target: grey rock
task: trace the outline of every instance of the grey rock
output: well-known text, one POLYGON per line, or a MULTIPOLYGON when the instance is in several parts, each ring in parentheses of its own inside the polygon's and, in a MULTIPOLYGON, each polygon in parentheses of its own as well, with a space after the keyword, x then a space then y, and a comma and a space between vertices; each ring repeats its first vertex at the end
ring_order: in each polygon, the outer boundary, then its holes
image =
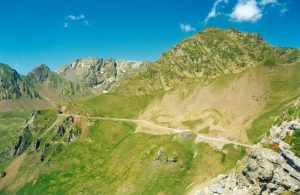
POLYGON ((112 59, 92 58, 81 58, 70 64, 66 65, 57 72, 66 78, 71 81, 77 82, 78 83, 82 83, 91 88, 96 89, 102 90, 107 92, 115 83, 127 76, 134 74, 139 68, 148 64, 148 62, 131 61, 127 60, 122 60, 116 61, 112 59))
POLYGON ((198 190, 202 192, 199 194, 275 194, 282 194, 286 190, 293 192, 300 192, 300 172, 293 166, 293 164, 286 160, 281 154, 271 150, 265 149, 252 149, 249 154, 246 164, 244 168, 241 172, 236 173, 232 173, 228 175, 221 175, 213 179, 205 189, 198 190))
POLYGON ((23 136, 20 136, 18 140, 14 146, 12 151, 12 155, 15 156, 22 154, 27 148, 28 147, 28 143, 25 140, 23 136))
POLYGON ((80 136, 81 132, 78 128, 78 130, 75 130, 71 129, 68 134, 65 140, 68 144, 69 143, 72 142, 76 140, 76 138, 80 136))
POLYGON ((41 141, 38 139, 36 139, 33 145, 34 147, 35 152, 36 151, 40 148, 41 145, 41 141))
POLYGON ((12 156, 16 156, 21 154, 30 146, 31 142, 32 134, 30 129, 29 126, 27 126, 21 131, 21 135, 19 137, 17 142, 13 145, 12 150, 11 152, 12 156))
POLYGON ((281 154, 288 164, 291 166, 299 172, 300 172, 300 160, 299 158, 295 156, 295 154, 290 151, 285 149, 281 149, 281 154))
POLYGON ((63 124, 62 124, 60 125, 59 126, 59 127, 57 131, 56 135, 62 137, 65 133, 65 128, 63 124))

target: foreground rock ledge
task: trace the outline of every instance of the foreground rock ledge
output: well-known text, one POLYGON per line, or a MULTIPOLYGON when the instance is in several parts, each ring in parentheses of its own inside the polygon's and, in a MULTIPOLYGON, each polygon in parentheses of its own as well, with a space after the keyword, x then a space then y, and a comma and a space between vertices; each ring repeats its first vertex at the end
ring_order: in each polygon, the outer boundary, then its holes
MULTIPOLYGON (((255 194, 275 194, 273 195, 281 194, 285 191, 300 193, 300 160, 294 153, 290 151, 291 147, 286 142, 282 141, 285 136, 284 136, 279 139, 279 135, 288 130, 292 131, 296 128, 300 127, 299 119, 294 121, 286 122, 279 127, 273 127, 271 130, 271 134, 269 140, 278 144, 280 151, 279 153, 270 149, 260 148, 250 149, 244 168, 240 171, 235 172, 227 175, 220 175, 209 182, 207 186, 201 189, 197 190, 195 194, 199 195, 232 194, 236 195, 255 194), (273 133, 275 129, 277 133, 273 133)), ((287 136, 287 133, 283 134, 287 136)))

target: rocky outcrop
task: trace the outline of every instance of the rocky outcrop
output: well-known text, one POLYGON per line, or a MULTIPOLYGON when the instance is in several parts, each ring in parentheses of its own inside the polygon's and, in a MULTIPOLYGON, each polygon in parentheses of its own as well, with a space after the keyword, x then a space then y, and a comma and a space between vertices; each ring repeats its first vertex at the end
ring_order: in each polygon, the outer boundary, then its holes
MULTIPOLYGON (((20 155, 28 149, 32 143, 33 133, 31 130, 34 126, 34 122, 38 115, 39 115, 39 111, 35 111, 24 121, 23 128, 20 130, 19 135, 15 141, 16 142, 12 144, 0 152, 0 164, 1 164, 14 157, 20 155)), ((33 145, 32 147, 33 151, 38 150, 38 149, 40 145, 40 140, 36 140, 33 145)))
POLYGON ((171 155, 167 153, 164 149, 160 149, 162 150, 159 150, 157 154, 154 158, 154 162, 158 163, 167 164, 174 164, 179 162, 179 160, 177 156, 173 154, 171 154, 171 155))
POLYGON ((79 137, 81 133, 82 132, 78 129, 73 130, 75 129, 71 129, 65 139, 65 142, 69 143, 75 141, 77 137, 79 137))
POLYGON ((58 129, 56 130, 52 136, 52 138, 48 140, 49 141, 43 145, 45 146, 40 146, 41 156, 40 158, 41 162, 47 161, 51 160, 51 158, 61 152, 66 144, 68 144, 74 141, 79 137, 81 133, 81 129, 75 125, 75 118, 72 116, 68 116, 70 117, 66 117, 62 123, 58 125, 58 129))
POLYGON ((75 141, 77 137, 79 137, 81 133, 81 131, 75 124, 75 120, 73 116, 69 116, 64 120, 62 124, 59 125, 58 129, 54 138, 56 140, 60 138, 64 138, 62 140, 67 143, 69 143, 75 141))
POLYGON ((60 125, 59 125, 56 135, 57 136, 58 136, 62 137, 65 133, 65 129, 63 124, 62 124, 60 125))
POLYGON ((12 151, 12 155, 15 156, 22 154, 27 148, 29 144, 27 143, 29 142, 26 142, 23 136, 20 136, 17 142, 14 146, 13 150, 12 151))
POLYGON ((39 149, 41 145, 41 141, 38 139, 36 139, 33 144, 33 148, 35 152, 36 151, 39 150, 39 149))
POLYGON ((14 145, 11 152, 12 156, 17 156, 21 154, 30 146, 32 139, 32 134, 30 130, 29 126, 26 126, 22 131, 21 135, 20 135, 18 140, 14 145))
POLYGON ((232 173, 228 175, 221 175, 215 178, 209 183, 207 187, 198 190, 196 194, 200 195, 221 194, 281 194, 285 191, 300 193, 300 159, 290 150, 291 146, 283 141, 288 135, 292 135, 294 130, 299 127, 300 123, 297 119, 289 122, 285 122, 280 126, 271 127, 269 139, 264 140, 271 144, 277 143, 278 148, 278 152, 270 149, 257 147, 257 148, 250 151, 244 167, 241 171, 232 173))
POLYGON ((200 195, 219 194, 281 194, 285 191, 300 192, 300 173, 287 161, 278 153, 269 149, 253 149, 250 153, 246 162, 245 168, 240 172, 236 173, 232 173, 228 175, 221 175, 212 180, 206 188, 198 190, 196 194, 200 195))

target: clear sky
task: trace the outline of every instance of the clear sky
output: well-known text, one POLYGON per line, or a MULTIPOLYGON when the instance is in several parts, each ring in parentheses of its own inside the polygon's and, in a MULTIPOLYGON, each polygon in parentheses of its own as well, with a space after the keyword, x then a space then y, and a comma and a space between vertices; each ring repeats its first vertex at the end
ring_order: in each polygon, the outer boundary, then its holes
POLYGON ((156 60, 162 52, 168 49, 185 37, 190 36, 208 26, 216 26, 222 28, 234 27, 242 31, 253 32, 258 32, 271 44, 277 46, 300 47, 300 0, 0 0, 0 61, 10 65, 24 75, 37 65, 43 63, 49 65, 54 71, 60 66, 82 57, 99 57, 121 59, 146 60, 156 60))

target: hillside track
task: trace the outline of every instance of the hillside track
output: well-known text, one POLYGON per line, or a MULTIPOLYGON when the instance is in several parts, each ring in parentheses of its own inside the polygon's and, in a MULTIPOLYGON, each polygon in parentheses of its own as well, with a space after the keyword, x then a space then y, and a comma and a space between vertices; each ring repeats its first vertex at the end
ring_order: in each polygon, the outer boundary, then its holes
POLYGON ((228 140, 224 138, 220 137, 212 137, 203 135, 188 129, 180 129, 162 126, 153 123, 153 122, 145 120, 139 119, 132 119, 120 118, 104 117, 86 116, 78 115, 66 114, 62 114, 60 115, 67 116, 72 116, 84 118, 88 119, 92 119, 110 121, 128 122, 132 122, 137 124, 141 124, 149 128, 154 129, 159 129, 166 130, 175 134, 178 134, 187 132, 191 132, 197 135, 197 137, 203 140, 205 140, 209 142, 217 142, 227 144, 232 144, 238 146, 240 146, 252 149, 262 148, 257 145, 253 145, 242 143, 235 141, 228 140))

